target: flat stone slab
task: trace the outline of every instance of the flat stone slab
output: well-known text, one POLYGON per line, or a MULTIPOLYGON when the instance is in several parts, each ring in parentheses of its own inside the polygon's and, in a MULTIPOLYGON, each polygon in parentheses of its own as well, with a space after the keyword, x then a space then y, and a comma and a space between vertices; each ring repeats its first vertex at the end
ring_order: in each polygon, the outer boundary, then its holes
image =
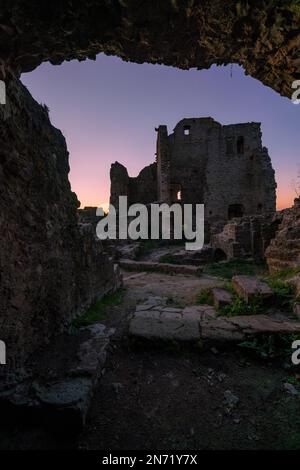
POLYGON ((214 307, 217 309, 221 308, 228 305, 232 303, 232 295, 227 290, 220 288, 214 288, 211 290, 214 301, 214 307))
POLYGON ((163 304, 161 297, 154 302, 155 298, 149 298, 145 303, 138 305, 129 325, 129 335, 149 339, 173 340, 189 342, 194 342, 200 339, 199 328, 200 321, 205 319, 216 318, 216 312, 212 306, 206 305, 185 307, 184 309, 173 306, 163 304))
POLYGON ((214 320, 205 320, 200 323, 201 337, 205 339, 220 341, 239 341, 243 340, 249 336, 260 334, 299 333, 300 331, 300 322, 296 321, 273 318, 271 316, 263 315, 243 315, 230 318, 224 317, 219 317, 214 320))
POLYGON ((202 272, 202 268, 198 266, 188 265, 180 265, 168 263, 164 263, 143 261, 124 260, 120 260, 119 263, 120 267, 124 269, 142 271, 156 271, 163 272, 167 274, 173 273, 178 274, 200 275, 202 272))
POLYGON ((258 296, 263 299, 269 299, 273 296, 273 292, 271 288, 264 282, 255 277, 242 275, 232 277, 232 283, 233 287, 238 295, 242 297, 247 303, 253 299, 258 296))
POLYGON ((147 309, 141 308, 144 304, 137 308, 130 321, 129 328, 129 333, 131 336, 148 339, 172 340, 190 342, 195 342, 201 340, 210 340, 224 342, 238 342, 243 340, 250 336, 262 334, 300 333, 300 321, 289 320, 284 317, 265 315, 243 315, 230 318, 222 316, 217 316, 216 310, 212 306, 206 305, 196 306, 189 306, 182 309, 174 307, 165 307, 157 305, 147 309))
POLYGON ((194 306, 188 306, 183 309, 182 313, 184 318, 193 317, 198 318, 199 321, 204 320, 208 320, 213 319, 217 317, 217 313, 213 306, 207 305, 196 305, 194 306))
POLYGON ((191 317, 189 318, 184 318, 181 312, 174 312, 152 310, 148 311, 140 311, 136 312, 130 322, 129 329, 129 333, 131 336, 140 337, 148 339, 172 340, 185 341, 196 341, 200 339, 199 328, 199 319, 191 317))

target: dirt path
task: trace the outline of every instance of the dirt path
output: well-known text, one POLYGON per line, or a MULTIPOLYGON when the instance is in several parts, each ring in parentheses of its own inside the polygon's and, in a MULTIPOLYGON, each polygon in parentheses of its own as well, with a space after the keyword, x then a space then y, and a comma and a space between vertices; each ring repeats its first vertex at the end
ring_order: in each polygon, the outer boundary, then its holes
POLYGON ((153 450, 174 449, 233 449, 300 448, 300 398, 288 394, 283 385, 292 374, 286 362, 265 362, 250 358, 240 351, 210 351, 206 352, 149 347, 138 347, 127 340, 128 316, 138 302, 152 295, 167 296, 179 303, 192 304, 200 288, 219 284, 211 277, 172 276, 155 273, 124 273, 126 290, 123 305, 109 309, 104 323, 117 328, 105 373, 96 390, 86 427, 79 440, 79 447, 91 449, 149 449, 153 450))

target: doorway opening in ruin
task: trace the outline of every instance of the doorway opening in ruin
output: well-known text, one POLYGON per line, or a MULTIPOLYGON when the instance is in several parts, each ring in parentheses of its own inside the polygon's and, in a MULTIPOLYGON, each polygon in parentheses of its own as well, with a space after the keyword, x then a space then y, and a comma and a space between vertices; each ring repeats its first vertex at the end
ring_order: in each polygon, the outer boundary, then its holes
POLYGON ((228 206, 228 219, 243 217, 244 213, 244 206, 241 204, 233 204, 228 206))
POLYGON ((227 256, 226 254, 222 249, 218 248, 217 248, 214 253, 214 262, 226 261, 227 260, 227 256))
POLYGON ((230 155, 233 154, 233 139, 231 138, 227 138, 226 141, 226 155, 230 155))
POLYGON ((238 136, 237 143, 237 153, 239 154, 243 154, 244 152, 244 138, 245 137, 241 136, 239 138, 238 136))

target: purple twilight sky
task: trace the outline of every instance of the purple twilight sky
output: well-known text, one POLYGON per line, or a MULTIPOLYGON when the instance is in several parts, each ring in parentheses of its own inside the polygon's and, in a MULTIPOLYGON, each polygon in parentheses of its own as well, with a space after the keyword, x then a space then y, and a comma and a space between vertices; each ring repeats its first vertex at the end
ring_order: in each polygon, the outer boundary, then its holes
POLYGON ((81 63, 74 61, 57 66, 43 64, 33 72, 22 75, 22 80, 37 101, 49 105, 51 122, 61 130, 66 138, 70 155, 70 182, 82 205, 102 205, 109 200, 109 172, 111 163, 117 161, 126 165, 131 176, 135 176, 146 165, 154 161, 156 136, 155 129, 159 124, 166 124, 170 133, 178 121, 185 117, 211 116, 222 124, 256 121, 262 122, 263 143, 269 150, 277 180, 277 205, 279 209, 291 205, 295 194, 291 182, 296 176, 299 162, 300 107, 249 76, 245 76, 243 69, 236 65, 232 67, 212 67, 208 70, 196 70, 184 71, 169 67, 146 64, 142 65, 124 62, 117 58, 100 54, 95 62, 89 60, 81 63))

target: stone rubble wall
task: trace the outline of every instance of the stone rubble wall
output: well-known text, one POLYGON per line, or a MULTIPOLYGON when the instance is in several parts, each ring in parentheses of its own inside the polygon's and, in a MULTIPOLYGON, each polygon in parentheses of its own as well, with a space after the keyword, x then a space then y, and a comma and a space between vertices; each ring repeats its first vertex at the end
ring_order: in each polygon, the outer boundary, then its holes
POLYGON ((266 258, 270 272, 274 272, 291 268, 300 268, 300 198, 295 199, 293 207, 283 211, 283 218, 275 238, 272 241, 266 252, 266 258))
POLYGON ((278 213, 274 215, 256 216, 237 218, 228 222, 220 233, 214 234, 212 235, 211 242, 212 246, 215 251, 220 250, 225 254, 227 259, 247 257, 251 257, 257 260, 261 260, 264 259, 266 250, 275 235, 282 217, 282 213, 278 213))
POLYGON ((139 203, 147 204, 157 200, 157 173, 156 162, 144 168, 137 177, 129 177, 127 170, 123 165, 116 161, 111 167, 110 174, 111 184, 110 203, 116 208, 118 208, 119 196, 128 196, 128 205, 139 203))
POLYGON ((90 224, 79 225, 77 211, 80 202, 71 190, 68 178, 69 168, 67 147, 62 133, 51 125, 46 107, 39 105, 17 78, 10 75, 7 79, 7 104, 0 107, 0 137, 1 141, 0 178, 0 231, 2 247, 0 253, 0 339, 6 342, 8 366, 6 370, 22 365, 28 356, 41 346, 48 343, 52 337, 68 329, 72 318, 86 309, 91 303, 116 287, 116 278, 113 265, 90 224))

